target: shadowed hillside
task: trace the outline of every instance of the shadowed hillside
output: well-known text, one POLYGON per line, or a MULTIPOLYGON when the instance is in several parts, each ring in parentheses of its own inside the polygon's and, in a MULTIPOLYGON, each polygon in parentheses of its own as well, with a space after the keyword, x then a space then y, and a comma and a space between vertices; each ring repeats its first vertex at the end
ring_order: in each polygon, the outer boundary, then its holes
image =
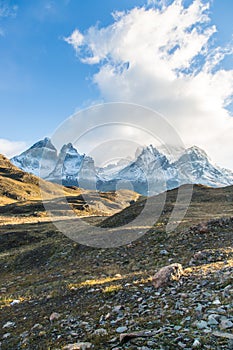
MULTIPOLYGON (((185 217, 175 232, 167 233, 165 227, 176 200, 177 190, 169 191, 162 214, 158 222, 148 229, 148 233, 136 241, 122 247, 108 249, 87 247, 74 242, 62 235, 46 217, 42 218, 35 215, 35 211, 42 213, 41 201, 22 201, 0 207, 0 269, 1 273, 0 302, 1 313, 0 320, 0 341, 2 350, 15 349, 120 349, 191 349, 196 347, 216 350, 223 349, 232 349, 232 339, 231 330, 233 326, 232 307, 233 275, 233 223, 232 188, 212 189, 195 185, 191 204, 185 217), (152 281, 152 277, 160 268, 173 263, 178 263, 183 265, 183 276, 157 289, 152 281)), ((87 216, 83 219, 93 225, 109 227, 109 233, 117 227, 129 222, 138 214, 145 203, 145 199, 141 198, 129 207, 111 217, 87 216)), ((103 199, 113 203, 115 194, 109 192, 103 199)), ((80 196, 69 196, 75 206, 82 200, 80 196)), ((162 200, 158 195, 150 203, 153 213, 153 204, 162 200)), ((26 174, 22 174, 25 184, 26 174)))
MULTIPOLYGON (((224 217, 233 216, 233 188, 232 186, 216 189, 199 185, 194 185, 192 192, 192 199, 190 205, 183 221, 181 224, 183 226, 208 220, 212 218, 226 216, 224 217)), ((138 216, 147 204, 149 207, 148 212, 153 213, 155 205, 159 204, 163 205, 163 201, 164 195, 162 194, 150 198, 149 202, 146 198, 142 197, 136 202, 122 211, 106 219, 99 224, 100 227, 117 227, 129 223, 138 216)), ((166 193, 166 204, 163 209, 161 218, 158 221, 158 225, 167 223, 176 203, 178 189, 171 190, 166 193)), ((183 190, 188 189, 188 185, 182 186, 183 190)), ((146 227, 147 223, 145 219, 144 223, 146 227)))

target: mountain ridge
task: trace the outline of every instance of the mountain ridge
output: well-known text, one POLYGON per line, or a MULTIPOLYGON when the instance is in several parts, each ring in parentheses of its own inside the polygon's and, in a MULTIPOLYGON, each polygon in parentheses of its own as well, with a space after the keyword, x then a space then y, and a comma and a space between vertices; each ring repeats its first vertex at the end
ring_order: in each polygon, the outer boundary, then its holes
POLYGON ((184 184, 200 184, 213 187, 221 187, 228 186, 233 184, 233 172, 227 169, 221 168, 213 164, 208 157, 207 153, 199 147, 195 146, 185 149, 180 153, 176 160, 170 160, 168 155, 151 145, 149 145, 136 152, 135 159, 121 166, 117 164, 101 168, 97 167, 93 158, 84 154, 80 154, 76 148, 70 143, 63 145, 59 153, 48 137, 35 144, 27 150, 11 159, 12 163, 23 170, 41 177, 46 180, 68 186, 74 186, 106 192, 109 191, 114 191, 120 188, 127 189, 131 189, 143 195, 154 195, 180 186, 184 184))

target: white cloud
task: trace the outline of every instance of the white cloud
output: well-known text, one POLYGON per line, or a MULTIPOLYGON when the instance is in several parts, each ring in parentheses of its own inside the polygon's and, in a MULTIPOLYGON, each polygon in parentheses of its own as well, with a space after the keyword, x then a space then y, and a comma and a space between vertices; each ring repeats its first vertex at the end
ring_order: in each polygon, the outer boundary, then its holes
POLYGON ((12 5, 14 6, 9 5, 8 1, 4 1, 0 3, 0 17, 15 17, 17 13, 18 9, 18 6, 16 5, 12 5))
POLYGON ((83 35, 76 29, 69 37, 63 39, 67 42, 67 43, 72 45, 76 51, 79 51, 79 48, 82 43, 84 39, 83 35))
POLYGON ((175 0, 167 6, 167 1, 150 1, 150 5, 115 14, 113 18, 113 24, 103 28, 91 27, 83 34, 76 29, 66 41, 72 45, 81 61, 88 64, 99 64, 99 70, 93 77, 93 81, 97 84, 105 101, 121 101, 138 103, 153 108, 163 114, 176 129, 187 146, 194 144, 204 148, 217 163, 233 168, 232 145, 233 119, 227 109, 228 104, 232 101, 233 91, 233 70, 225 70, 221 64, 226 55, 232 54, 232 47, 222 48, 213 46, 213 37, 217 31, 216 27, 210 22, 209 8, 210 4, 199 0, 195 0, 186 8, 181 0, 175 0))
MULTIPOLYGON (((18 9, 18 6, 16 5, 10 6, 7 1, 3 2, 0 2, 0 18, 12 17, 16 17, 18 9)), ((5 32, 4 29, 0 27, 0 37, 4 37, 5 36, 5 32)))
POLYGON ((10 158, 20 153, 26 149, 27 145, 25 142, 21 141, 12 141, 5 139, 0 139, 0 153, 4 155, 9 158, 10 158))

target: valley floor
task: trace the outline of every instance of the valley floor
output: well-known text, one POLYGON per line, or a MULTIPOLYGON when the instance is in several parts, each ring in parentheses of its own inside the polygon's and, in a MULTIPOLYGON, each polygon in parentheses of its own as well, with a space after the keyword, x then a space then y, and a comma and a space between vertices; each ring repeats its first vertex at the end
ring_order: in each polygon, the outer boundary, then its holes
MULTIPOLYGON (((45 218, 30 217, 26 219, 21 215, 2 214, 0 220, 0 275, 1 279, 0 318, 0 348, 4 350, 26 349, 30 350, 63 349, 88 349, 90 345, 96 350, 112 349, 149 350, 192 349, 197 348, 214 350, 233 349, 233 213, 231 189, 218 191, 213 195, 208 189, 198 188, 194 191, 192 203, 185 218, 175 232, 167 234, 165 227, 171 208, 173 192, 169 194, 168 202, 161 220, 150 229, 146 235, 128 245, 118 248, 100 249, 83 246, 72 241, 58 232, 54 225, 45 218), (162 267, 173 263, 181 263, 184 269, 184 274, 181 279, 158 289, 152 284, 152 276, 162 267), (144 337, 136 335, 122 338, 121 333, 144 332, 144 337), (80 341, 85 343, 80 347, 80 341)), ((113 219, 106 219, 106 224, 121 222, 122 217, 133 215, 134 205, 124 211, 113 219)), ((91 217, 92 224, 99 224, 100 218, 91 217)))

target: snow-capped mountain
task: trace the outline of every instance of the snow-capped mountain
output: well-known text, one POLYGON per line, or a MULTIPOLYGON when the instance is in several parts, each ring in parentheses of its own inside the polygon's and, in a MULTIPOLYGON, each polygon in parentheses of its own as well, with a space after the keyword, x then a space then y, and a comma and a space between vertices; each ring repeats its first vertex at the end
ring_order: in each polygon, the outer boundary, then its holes
POLYGON ((212 164, 207 155, 203 150, 195 146, 184 150, 180 156, 176 161, 172 162, 160 151, 159 151, 151 145, 144 148, 135 160, 130 164, 118 172, 114 173, 106 178, 104 178, 98 182, 99 189, 103 190, 107 189, 112 191, 119 181, 130 182, 136 192, 146 195, 151 195, 160 193, 166 190, 172 189, 184 184, 200 184, 213 187, 219 187, 231 185, 233 184, 233 173, 229 170, 221 168, 212 164))
POLYGON ((217 187, 225 186, 233 184, 233 173, 229 170, 221 168, 212 164, 207 156, 206 152, 195 146, 190 148, 186 149, 174 165, 179 175, 180 181, 184 183, 189 179, 190 183, 208 185, 206 186, 217 187))
POLYGON ((11 162, 18 167, 23 170, 41 177, 49 181, 59 183, 68 186, 78 186, 90 189, 96 189, 96 172, 93 158, 78 153, 71 143, 63 146, 59 154, 50 139, 46 138, 38 142, 31 147, 29 149, 18 156, 12 158, 11 162))
POLYGON ((78 186, 78 176, 84 160, 84 155, 79 154, 77 150, 73 146, 70 142, 69 144, 63 146, 58 156, 57 161, 55 167, 50 169, 50 173, 48 174, 47 179, 53 182, 63 182, 64 185, 78 186))
POLYGON ((56 166, 58 158, 57 151, 51 142, 49 138, 45 138, 45 139, 40 141, 36 143, 31 147, 27 150, 18 156, 13 157, 11 160, 12 163, 19 168, 29 173, 45 178, 50 174, 51 170, 56 166), (43 156, 43 165, 41 160, 43 156))
POLYGON ((175 188, 183 184, 201 184, 214 187, 221 187, 233 184, 233 173, 229 170, 221 168, 212 164, 205 152, 199 148, 195 146, 185 150, 179 150, 178 160, 172 161, 161 149, 159 150, 151 145, 138 150, 133 161, 125 163, 121 161, 115 164, 111 164, 103 168, 96 167, 93 159, 85 154, 81 154, 76 150, 71 143, 64 145, 59 153, 49 139, 45 138, 34 145, 22 154, 11 159, 12 163, 26 171, 38 175, 47 180, 64 184, 66 186, 78 186, 89 189, 96 189, 100 191, 112 191, 122 188, 129 188, 143 195, 152 195, 160 193, 167 190, 175 188))
POLYGON ((137 192, 144 194, 153 194, 161 192, 166 190, 167 177, 171 176, 172 169, 170 169, 170 164, 166 156, 158 151, 158 150, 151 145, 150 146, 143 148, 141 152, 135 160, 125 167, 119 171, 112 173, 112 175, 107 178, 99 179, 98 184, 98 189, 105 191, 107 186, 108 189, 113 189, 120 182, 121 186, 126 187, 130 185, 137 192))

